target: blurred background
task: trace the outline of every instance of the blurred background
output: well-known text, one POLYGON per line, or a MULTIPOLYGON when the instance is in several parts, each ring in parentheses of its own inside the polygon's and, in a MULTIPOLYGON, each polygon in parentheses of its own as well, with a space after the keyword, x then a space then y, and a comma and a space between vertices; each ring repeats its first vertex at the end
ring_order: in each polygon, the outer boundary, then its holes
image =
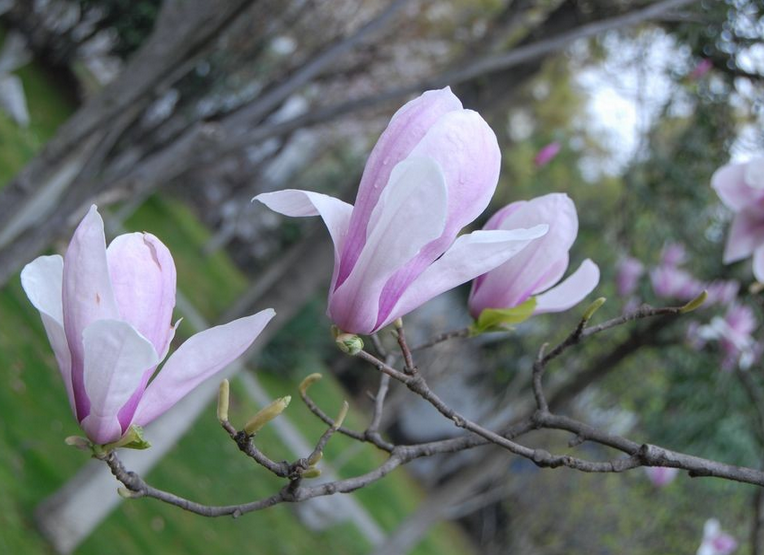
MULTIPOLYGON (((577 204, 581 230, 571 255, 571 268, 591 257, 603 272, 593 297, 609 297, 596 318, 613 317, 640 303, 685 303, 688 289, 663 286, 665 271, 716 290, 709 306, 685 318, 629 324, 582 346, 549 369, 550 395, 555 409, 629 437, 737 465, 764 467, 764 377, 759 363, 762 307, 747 261, 722 267, 722 250, 730 217, 708 185, 715 168, 764 153, 764 10, 759 0, 394 0, 0 0, 0 552, 17 554, 252 553, 275 554, 612 554, 696 553, 706 520, 714 517, 738 542, 738 553, 764 553, 764 497, 752 486, 682 475, 661 486, 640 469, 621 475, 588 475, 566 470, 542 470, 490 447, 418 462, 355 494, 278 507, 237 519, 204 519, 151 500, 120 502, 115 481, 62 441, 78 431, 39 318, 21 290, 18 273, 35 255, 63 251, 73 228, 93 201, 99 205, 110 237, 127 230, 150 230, 171 248, 178 268, 180 339, 203 327, 271 306, 279 313, 234 379, 232 418, 240 423, 271 398, 295 393, 302 377, 319 370, 325 377, 311 392, 330 414, 345 397, 352 402, 349 425, 364 429, 378 375, 335 349, 324 312, 333 253, 320 223, 284 219, 249 201, 256 193, 290 187, 322 191, 352 202, 366 157, 395 109, 424 90, 450 85, 465 104, 487 118, 503 147, 503 174, 491 209, 551 192, 567 192, 577 204), (744 349, 715 333, 743 305, 751 338, 744 349), (628 261, 636 270, 631 288, 621 281, 628 261)), ((419 364, 437 392, 462 412, 496 429, 529 411, 531 362, 543 342, 563 339, 580 317, 582 306, 560 315, 534 317, 511 332, 451 342, 420 356, 419 364)), ((209 387, 147 431, 154 447, 129 459, 152 484, 205 503, 240 503, 272 494, 281 485, 244 457, 218 427, 209 387)), ((383 426, 399 442, 435 440, 457 433, 440 416, 393 387, 383 426)), ((297 401, 257 438, 259 446, 275 460, 303 456, 324 427, 297 401)), ((413 343, 468 324, 465 287, 433 300, 405 320, 413 343)), ((324 476, 349 477, 371 469, 384 459, 374 448, 335 436, 324 457, 324 476)), ((540 432, 528 440, 535 446, 602 459, 613 454, 587 445, 570 448, 564 435, 540 432)))

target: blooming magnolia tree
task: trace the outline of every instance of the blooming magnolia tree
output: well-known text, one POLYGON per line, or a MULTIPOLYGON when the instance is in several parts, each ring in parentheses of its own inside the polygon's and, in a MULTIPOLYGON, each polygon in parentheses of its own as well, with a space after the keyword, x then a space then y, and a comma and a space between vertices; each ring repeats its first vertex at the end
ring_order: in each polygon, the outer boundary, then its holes
MULTIPOLYGON (((245 456, 286 482, 269 497, 241 504, 213 507, 157 489, 121 464, 117 448, 148 448, 141 429, 250 347, 274 314, 271 309, 200 333, 187 340, 158 370, 174 336, 175 270, 172 257, 160 240, 148 233, 120 235, 106 248, 102 220, 93 206, 75 232, 65 256, 42 256, 23 269, 22 284, 30 300, 39 311, 67 389, 72 410, 86 436, 66 440, 105 462, 124 487, 120 493, 129 498, 151 497, 205 516, 239 515, 279 504, 358 490, 412 460, 494 444, 543 468, 567 467, 585 472, 616 473, 644 466, 655 487, 666 486, 681 470, 694 477, 713 477, 764 486, 764 472, 628 439, 553 411, 545 386, 545 370, 583 342, 635 320, 677 318, 710 303, 729 306, 740 285, 735 282, 700 283, 681 267, 686 258, 680 246, 667 246, 659 265, 648 272, 639 260, 624 257, 618 271, 618 294, 633 298, 622 316, 595 324, 593 318, 605 299, 597 298, 582 309, 579 322, 559 345, 542 345, 532 365, 531 388, 536 408, 503 428, 490 429, 456 411, 429 387, 425 371, 417 366, 417 353, 444 341, 507 329, 537 314, 573 309, 595 290, 600 277, 598 265, 587 259, 566 278, 570 250, 578 233, 578 218, 573 199, 558 193, 510 204, 494 214, 482 230, 458 234, 486 209, 497 185, 501 157, 493 132, 479 114, 464 108, 449 88, 427 92, 401 107, 369 156, 354 205, 311 191, 287 190, 258 195, 256 199, 278 213, 294 217, 321 216, 334 243, 334 263, 327 308, 338 347, 380 374, 369 426, 354 430, 343 425, 347 404, 334 416, 312 401, 309 388, 321 375, 307 375, 297 389, 303 402, 328 427, 311 452, 294 461, 274 462, 257 440, 257 431, 287 408, 291 397, 279 398, 241 425, 228 420, 228 382, 221 383, 217 415, 221 425, 245 456), (396 445, 379 432, 390 380, 402 383, 412 395, 425 400, 463 433, 452 439, 396 445), (472 281, 468 307, 474 321, 468 328, 445 332, 422 345, 409 345, 402 318, 438 294, 472 281), (309 479, 318 475, 323 448, 336 432, 372 445, 388 456, 379 467, 363 475, 311 486, 309 479), (621 453, 608 460, 593 460, 573 454, 558 454, 527 446, 525 436, 542 428, 570 434, 572 446, 591 441, 621 453), (654 307, 638 302, 634 291, 646 271, 657 296, 678 301, 674 306, 654 307), (397 349, 387 349, 380 336, 393 334, 397 349)), ((724 259, 729 263, 753 255, 755 277, 764 282, 764 187, 761 160, 721 168, 712 182, 723 201, 736 212, 724 259)), ((753 322, 745 307, 732 305, 725 316, 694 328, 695 346, 719 340, 728 369, 748 367, 761 353, 751 335, 753 322)), ((717 522, 709 521, 699 553, 730 553, 736 541, 722 533, 717 522)), ((549 145, 536 161, 545 164, 559 151, 559 145, 549 145)))

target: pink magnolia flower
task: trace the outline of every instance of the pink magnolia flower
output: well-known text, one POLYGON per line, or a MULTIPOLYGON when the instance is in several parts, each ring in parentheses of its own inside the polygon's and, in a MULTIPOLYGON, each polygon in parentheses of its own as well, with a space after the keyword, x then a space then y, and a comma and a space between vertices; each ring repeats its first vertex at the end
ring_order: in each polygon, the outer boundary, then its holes
POLYGON ((618 295, 625 297, 631 295, 636 289, 639 279, 644 274, 644 265, 637 259, 629 256, 625 256, 619 260, 616 270, 616 287, 618 295))
POLYGON ((684 245, 680 243, 668 243, 663 248, 661 254, 661 265, 675 266, 679 266, 687 262, 688 258, 684 245))
POLYGON ((518 254, 497 268, 474 280, 469 300, 469 306, 472 316, 478 318, 483 309, 494 308, 498 309, 515 307, 536 295, 536 307, 534 313, 557 312, 567 310, 585 298, 599 282, 599 267, 588 259, 566 280, 554 287, 564 274, 569 264, 569 251, 577 235, 578 229, 578 219, 574 203, 566 194, 554 193, 535 198, 529 201, 521 201, 509 204, 493 215, 484 228, 488 230, 513 229, 548 224, 550 229, 546 235, 533 241, 518 254))
POLYGON ((553 141, 540 149, 534 158, 534 164, 538 167, 543 167, 554 159, 559 153, 561 149, 561 144, 557 141, 553 141))
POLYGON ((732 304, 724 317, 714 317, 709 324, 696 327, 690 339, 701 348, 707 341, 718 341, 724 355, 721 367, 728 372, 736 367, 746 369, 759 359, 762 353, 762 346, 754 340, 753 333, 758 326, 753 310, 748 306, 732 304))
POLYGON ((645 471, 649 480, 654 486, 659 488, 664 487, 672 482, 677 476, 679 472, 679 469, 671 467, 645 467, 645 471))
POLYGON ((737 540, 732 536, 722 530, 718 519, 708 519, 704 525, 703 538, 700 546, 697 551, 696 555, 729 555, 737 549, 738 545, 737 540))
POLYGON ((764 282, 764 157, 739 164, 729 164, 716 171, 712 178, 712 186, 724 204, 735 213, 725 248, 723 262, 727 264, 738 261, 753 255, 753 273, 758 281, 764 282))
POLYGON ((740 287, 740 283, 736 280, 714 280, 705 284, 704 287, 707 292, 707 299, 705 304, 710 305, 714 304, 724 306, 729 305, 736 300, 740 287))
POLYGON ((161 415, 200 383, 228 365, 249 347, 275 313, 271 309, 198 333, 185 342, 167 361, 160 372, 152 379, 159 364, 167 354, 177 326, 170 324, 176 293, 176 271, 170 251, 154 236, 147 233, 131 233, 118 236, 106 247, 103 223, 94 205, 76 229, 64 258, 58 255, 39 257, 24 268, 21 274, 22 285, 31 302, 39 311, 64 381, 73 413, 88 437, 96 444, 116 442, 133 424, 144 426, 161 415))
POLYGON ((330 196, 307 191, 287 190, 259 195, 254 198, 277 212, 290 216, 322 216, 334 243, 335 261, 328 302, 328 316, 345 332, 368 334, 376 331, 437 295, 472 279, 506 261, 532 240, 544 234, 547 226, 542 225, 529 229, 478 231, 456 238, 461 229, 476 218, 486 207, 496 187, 500 168, 500 152, 494 133, 476 112, 463 109, 460 101, 448 88, 427 92, 398 110, 375 146, 366 164, 354 207, 330 196))
POLYGON ((669 243, 663 249, 660 264, 650 271, 650 279, 655 294, 660 297, 688 301, 694 298, 703 291, 704 285, 687 271, 678 267, 688 260, 684 246, 679 243, 669 243))

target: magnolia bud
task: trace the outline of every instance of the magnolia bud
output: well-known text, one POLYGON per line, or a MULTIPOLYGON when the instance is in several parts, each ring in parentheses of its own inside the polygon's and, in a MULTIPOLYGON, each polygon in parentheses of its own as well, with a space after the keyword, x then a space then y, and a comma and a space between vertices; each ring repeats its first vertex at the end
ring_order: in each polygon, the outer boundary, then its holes
POLYGON ((228 380, 224 379, 220 384, 219 389, 217 411, 217 417, 220 423, 227 422, 229 417, 228 413, 229 407, 230 386, 228 380))
POLYGON ((301 476, 306 479, 315 478, 319 477, 321 474, 321 470, 315 467, 310 467, 303 472, 301 476))
POLYGON ((323 376, 319 373, 314 373, 309 375, 303 379, 299 386, 299 390, 301 395, 305 395, 309 387, 314 383, 320 380, 323 376))
POLYGON ((356 355, 363 349, 364 345, 363 341, 359 336, 348 333, 342 333, 336 337, 335 341, 339 349, 343 352, 352 355, 356 355))
POLYGON ((263 426, 281 414, 289 404, 291 400, 291 396, 287 396, 277 399, 261 410, 247 422, 244 428, 245 433, 249 435, 253 435, 259 431, 263 426))

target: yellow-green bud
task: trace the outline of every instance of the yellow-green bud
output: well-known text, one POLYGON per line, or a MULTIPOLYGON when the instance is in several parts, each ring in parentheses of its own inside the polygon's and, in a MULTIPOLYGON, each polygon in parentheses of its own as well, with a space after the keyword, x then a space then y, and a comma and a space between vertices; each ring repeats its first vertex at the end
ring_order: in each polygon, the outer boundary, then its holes
POLYGON ((310 466, 314 466, 315 465, 322 460, 323 456, 323 452, 322 451, 318 451, 314 453, 308 458, 308 462, 310 466))
POLYGON ((699 295, 680 308, 679 312, 682 314, 694 311, 695 310, 704 304, 708 296, 707 290, 703 290, 699 295))
POLYGON ((336 337, 335 341, 339 349, 343 352, 352 355, 356 355, 363 349, 364 345, 363 341, 358 335, 347 333, 342 333, 336 337))
POLYGON ((334 422, 333 429, 335 430, 339 429, 342 425, 347 415, 349 409, 349 405, 347 401, 343 401, 342 406, 338 415, 334 422))
POLYGON ((259 431, 263 426, 281 414, 287 407, 291 400, 291 396, 285 396, 274 401, 262 409, 246 423, 244 430, 246 434, 253 435, 259 431))
POLYGON ((320 380, 323 376, 319 373, 312 373, 302 380, 299 386, 299 390, 301 395, 305 395, 309 387, 314 383, 320 380))
POLYGON ((597 311, 606 301, 605 297, 598 298, 589 305, 585 311, 582 318, 585 322, 586 321, 590 320, 597 311))
POLYGON ((302 474, 302 477, 307 479, 320 477, 319 476, 321 475, 321 470, 317 468, 313 467, 309 467, 309 468, 305 470, 302 474))
POLYGON ((229 409, 230 387, 229 381, 225 378, 220 384, 218 393, 217 416, 219 423, 227 422, 229 418, 229 409))

